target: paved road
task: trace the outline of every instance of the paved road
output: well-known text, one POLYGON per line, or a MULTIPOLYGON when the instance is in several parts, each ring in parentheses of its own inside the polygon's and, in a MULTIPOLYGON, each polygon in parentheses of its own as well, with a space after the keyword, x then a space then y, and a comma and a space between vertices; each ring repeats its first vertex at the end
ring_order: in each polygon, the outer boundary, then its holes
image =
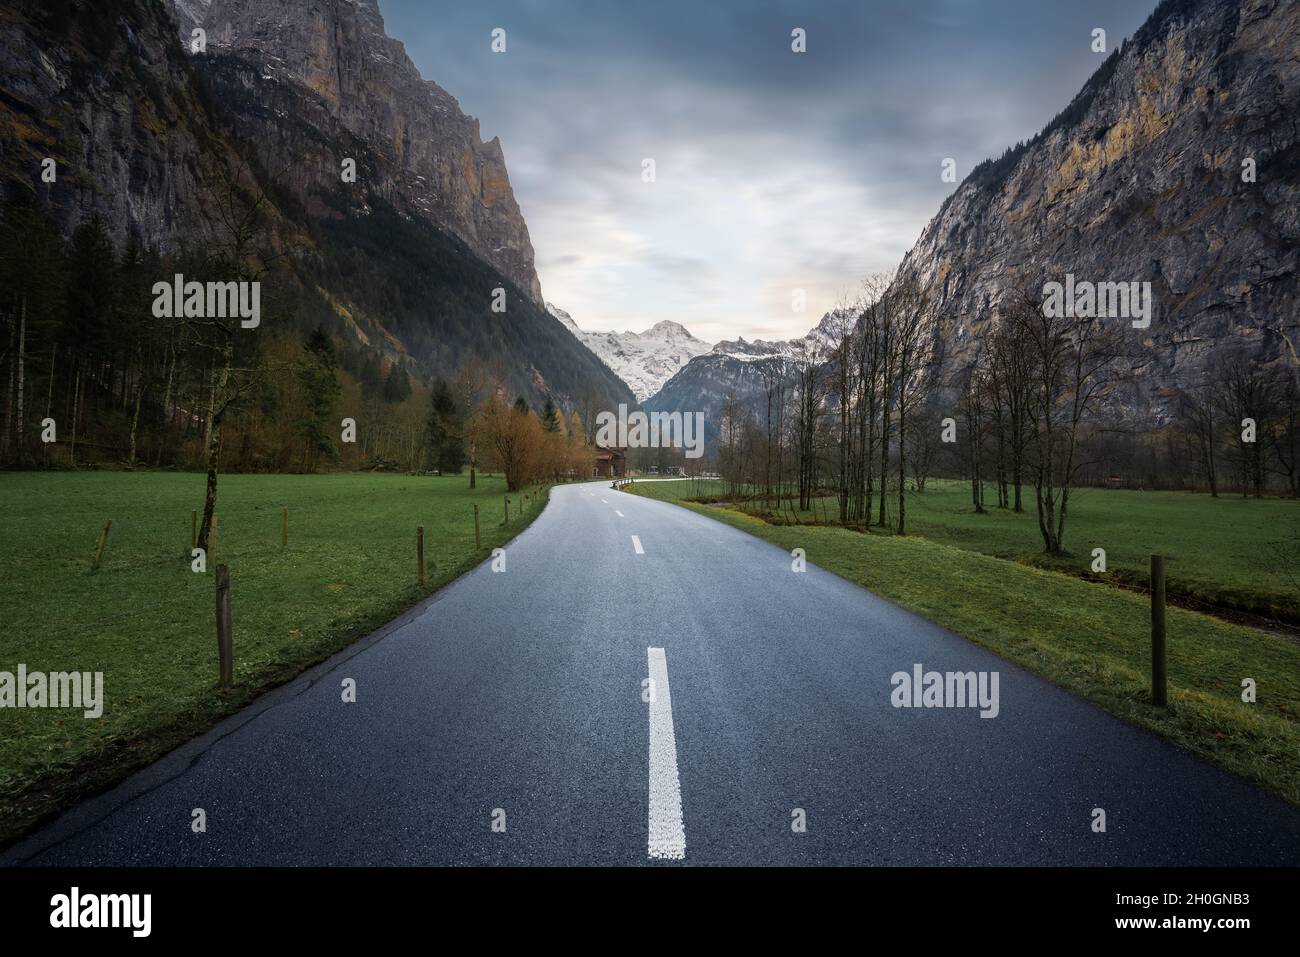
POLYGON ((5 855, 6 864, 658 864, 1087 864, 1300 864, 1300 811, 1142 731, 1137 730, 1008 663, 814 566, 793 573, 789 554, 681 508, 592 485, 559 487, 535 524, 507 547, 504 573, 483 564, 419 609, 292 683, 100 798, 88 801, 5 855), (894 708, 890 675, 919 663, 927 670, 999 672, 999 714, 990 720, 971 708, 894 708), (207 833, 190 830, 193 808, 206 810, 207 833), (1105 809, 1106 833, 1092 832, 1093 808, 1105 809), (346 678, 356 681, 357 702, 341 701, 346 678), (795 809, 804 809, 806 832, 794 832, 795 809), (504 811, 505 832, 493 830, 494 808, 504 811))

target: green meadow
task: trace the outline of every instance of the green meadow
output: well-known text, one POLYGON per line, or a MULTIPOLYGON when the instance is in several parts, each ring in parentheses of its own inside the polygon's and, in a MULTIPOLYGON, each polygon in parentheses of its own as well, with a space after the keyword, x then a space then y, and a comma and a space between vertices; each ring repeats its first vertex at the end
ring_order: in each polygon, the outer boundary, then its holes
MULTIPOLYGON (((968 482, 931 479, 922 494, 907 494, 907 535, 995 557, 1073 574, 1146 587, 1152 553, 1165 555, 1168 593, 1259 615, 1300 623, 1300 502, 1274 498, 1256 499, 1227 494, 1216 499, 1200 493, 1081 488, 1071 493, 1065 538, 1068 555, 1051 559, 1043 553, 1031 487, 1024 488, 1024 510, 1021 514, 986 503, 986 514, 975 514, 968 482), (1106 575, 1093 575, 1093 550, 1105 549, 1106 575)), ((683 482, 655 494, 677 498, 725 498, 722 482, 683 482)), ((797 512, 800 521, 812 523, 836 515, 836 500, 822 497, 810 511, 797 512)), ((894 522, 896 499, 888 502, 888 520, 894 522)), ((992 485, 985 487, 989 502, 997 501, 992 485)), ((788 503, 784 510, 785 521, 792 521, 788 503)))
POLYGON ((255 698, 380 626, 488 556, 534 518, 546 496, 543 488, 511 496, 510 525, 504 525, 504 479, 479 475, 477 490, 468 489, 468 476, 432 477, 384 474, 230 475, 220 478, 216 544, 204 575, 190 569, 192 510, 202 508, 206 477, 193 473, 124 472, 0 473, 0 671, 103 671, 105 707, 100 719, 85 719, 80 710, 0 709, 0 845, 52 811, 150 762, 255 698), (218 562, 230 566, 235 686, 218 690, 213 571, 218 562), (416 528, 425 526, 426 584, 417 584, 416 528), (106 521, 113 521, 101 565, 92 567, 101 532, 106 521), (475 548, 474 505, 480 508, 482 547, 475 548), (288 508, 288 545, 282 545, 282 515, 288 508))

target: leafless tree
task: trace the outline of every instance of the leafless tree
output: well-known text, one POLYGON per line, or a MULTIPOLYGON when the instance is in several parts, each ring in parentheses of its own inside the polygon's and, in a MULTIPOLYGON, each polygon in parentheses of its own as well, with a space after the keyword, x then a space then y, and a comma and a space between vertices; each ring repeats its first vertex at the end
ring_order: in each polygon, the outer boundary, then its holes
POLYGON ((982 346, 977 346, 976 351, 961 373, 961 396, 958 404, 965 423, 967 463, 971 484, 972 503, 977 514, 984 514, 983 469, 982 454, 986 428, 988 385, 987 358, 982 346))
POLYGON ((1026 285, 1012 292, 1006 314, 1031 353, 1035 375, 1030 392, 1029 412, 1033 426, 1035 493, 1039 525, 1046 553, 1062 554, 1070 495, 1083 461, 1079 450, 1085 424, 1094 416, 1120 375, 1127 350, 1117 320, 1053 316, 1041 307, 1040 285, 1026 285))
POLYGON ((927 315, 927 298, 914 277, 905 277, 896 287, 894 311, 896 318, 895 346, 897 390, 898 480, 897 534, 905 535, 906 503, 905 493, 906 445, 908 434, 908 415, 923 401, 929 390, 933 337, 927 315))
MULTIPOLYGON (((260 282, 284 252, 270 247, 266 242, 269 234, 268 223, 273 207, 263 182, 242 158, 222 168, 222 187, 212 208, 218 227, 211 249, 215 252, 214 265, 227 271, 239 282, 260 282)), ((213 352, 206 423, 207 477, 203 516, 197 544, 207 552, 216 504, 223 423, 228 413, 252 389, 257 375, 268 370, 235 367, 236 336, 240 321, 239 317, 221 318, 209 316, 199 319, 186 319, 200 346, 213 352)))
POLYGON ((1221 437, 1219 430, 1220 421, 1214 391, 1211 385, 1203 383, 1179 391, 1177 408, 1181 429, 1205 479, 1212 497, 1218 497, 1217 464, 1217 445, 1221 437))
POLYGON ((814 335, 796 341, 791 357, 797 394, 796 418, 797 451, 799 464, 798 483, 800 510, 807 510, 811 505, 816 483, 816 460, 818 425, 824 396, 825 372, 823 368, 825 356, 820 342, 814 335))
POLYGON ((1265 483, 1265 457, 1266 437, 1271 427, 1274 410, 1274 383, 1267 371, 1250 357, 1237 354, 1224 359, 1218 367, 1216 380, 1219 403, 1226 414, 1229 434, 1237 433, 1237 439, 1228 443, 1229 453, 1239 473, 1243 497, 1252 492, 1256 498, 1262 497, 1265 483))

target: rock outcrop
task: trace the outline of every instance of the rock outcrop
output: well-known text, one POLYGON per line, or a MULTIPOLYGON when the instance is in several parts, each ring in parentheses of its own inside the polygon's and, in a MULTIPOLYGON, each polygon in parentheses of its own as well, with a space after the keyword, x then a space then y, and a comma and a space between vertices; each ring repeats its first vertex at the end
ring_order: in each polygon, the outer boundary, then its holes
POLYGON ((900 273, 914 273, 926 289, 951 363, 967 359, 1010 288, 1032 278, 1151 283, 1156 307, 1149 329, 1131 332, 1140 341, 1125 404, 1149 414, 1140 425, 1158 427, 1171 414, 1175 388, 1200 381, 1215 354, 1241 350, 1263 363, 1294 360, 1290 342, 1300 347, 1300 294, 1300 4, 1292 0, 1165 0, 1136 34, 1109 57, 1068 107, 1035 139, 977 167, 946 201, 902 263, 900 273))
POLYGON ((166 254, 184 250, 204 255, 229 244, 236 211, 258 196, 257 248, 274 253, 275 273, 299 305, 267 322, 323 325, 342 339, 424 376, 452 376, 471 358, 500 373, 508 390, 541 405, 548 397, 569 408, 580 400, 609 407, 633 400, 630 391, 597 357, 545 313, 528 234, 510 187, 499 143, 481 141, 477 122, 462 113, 450 95, 421 78, 396 41, 386 36, 374 0, 56 0, 11 0, 0 8, 0 198, 32 195, 66 234, 95 214, 103 218, 119 248, 129 237, 166 254), (506 287, 507 312, 492 309, 497 287, 506 287), (204 52, 191 49, 194 28, 207 34, 204 52), (356 160, 356 181, 343 178, 345 159, 356 160), (47 158, 55 162, 53 183, 41 177, 47 158))
POLYGON ((403 214, 420 217, 454 234, 482 259, 497 268, 539 306, 543 301, 528 230, 512 191, 499 139, 482 142, 478 121, 462 112, 454 96, 420 75, 401 42, 388 36, 375 0, 173 0, 182 43, 191 46, 196 28, 204 31, 206 53, 194 55, 196 68, 208 72, 225 105, 238 117, 242 134, 255 145, 265 169, 287 181, 304 200, 339 186, 344 159, 357 160, 358 191, 374 189, 403 214))
POLYGON ((101 216, 119 244, 130 233, 144 244, 170 252, 183 243, 202 243, 212 236, 211 205, 204 201, 217 187, 223 165, 231 161, 234 152, 193 80, 191 63, 175 41, 170 18, 142 3, 113 2, 85 6, 75 17, 42 0, 22 0, 0 8, 0 182, 36 192, 66 232, 94 213, 101 216), (52 183, 45 177, 45 160, 54 160, 52 183))

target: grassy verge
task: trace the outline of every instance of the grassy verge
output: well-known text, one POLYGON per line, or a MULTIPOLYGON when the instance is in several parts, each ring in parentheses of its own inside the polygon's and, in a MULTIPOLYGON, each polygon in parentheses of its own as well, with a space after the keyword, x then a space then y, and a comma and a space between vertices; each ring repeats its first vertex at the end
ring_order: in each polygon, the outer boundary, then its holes
MULTIPOLYGON (((1166 556, 1168 593, 1236 611, 1300 623, 1300 573, 1294 567, 1300 535, 1300 502, 1274 498, 1257 500, 1228 495, 1216 499, 1201 493, 1082 488, 1072 491, 1066 533, 1068 555, 1054 559, 1044 556, 1030 487, 1026 489, 1022 514, 988 504, 984 515, 974 513, 967 482, 931 479, 923 494, 908 493, 907 504, 908 533, 966 550, 1085 577, 1092 576, 1093 549, 1105 549, 1108 580, 1142 586, 1149 580, 1149 555, 1155 551, 1166 556)), ((675 497, 726 497, 722 482, 681 483, 675 497)), ((796 512, 800 521, 813 522, 837 514, 835 499, 817 499, 809 511, 796 512)), ((987 488, 991 503, 995 500, 993 488, 987 488)), ((891 517, 897 502, 887 503, 891 517)))
POLYGON ((689 502, 690 483, 635 483, 632 492, 677 503, 764 539, 784 549, 805 548, 809 560, 1011 660, 1128 721, 1148 729, 1300 805, 1300 644, 1175 607, 1168 610, 1170 707, 1165 711, 1149 705, 1149 599, 1126 590, 1102 587, 1049 569, 1035 568, 920 537, 871 535, 833 527, 774 525, 726 507, 689 502), (1250 705, 1240 700, 1245 677, 1257 682, 1258 700, 1250 705))
POLYGON ((105 708, 97 721, 73 709, 0 709, 0 846, 52 813, 149 763, 276 686, 378 627, 472 567, 523 529, 540 510, 545 490, 511 495, 510 525, 503 524, 504 481, 481 476, 473 492, 467 478, 355 474, 308 476, 224 476, 220 483, 217 544, 205 575, 190 570, 191 510, 202 506, 204 477, 196 473, 0 473, 0 671, 103 671, 105 708), (228 691, 218 691, 212 570, 217 562, 230 565, 236 684, 228 691), (416 581, 416 526, 425 526, 426 579, 423 588, 416 581), (101 568, 90 570, 100 530, 109 518, 113 523, 101 568), (483 546, 475 548, 473 507, 479 505, 483 546), (281 508, 289 513, 288 546, 281 546, 281 508))

